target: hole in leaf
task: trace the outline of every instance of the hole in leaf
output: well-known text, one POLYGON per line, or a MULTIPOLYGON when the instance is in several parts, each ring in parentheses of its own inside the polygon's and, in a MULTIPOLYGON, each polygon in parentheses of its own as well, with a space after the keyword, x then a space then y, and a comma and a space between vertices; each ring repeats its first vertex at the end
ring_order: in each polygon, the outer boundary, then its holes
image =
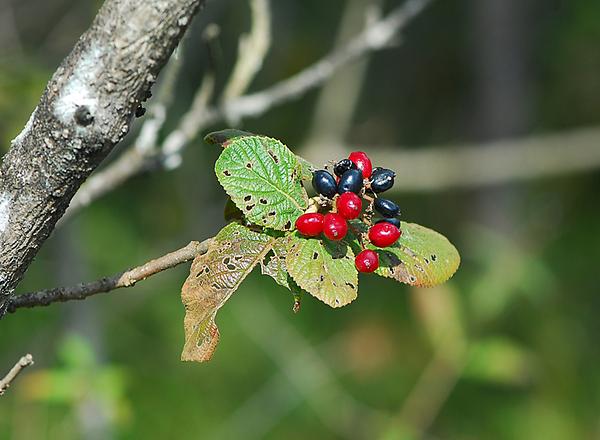
POLYGON ((352 290, 356 289, 355 285, 349 282, 344 283, 351 288, 352 290))
POLYGON ((231 176, 231 172, 228 170, 224 170, 223 173, 225 176, 231 176))
POLYGON ((266 205, 268 203, 267 199, 263 198, 260 198, 259 202, 262 204, 266 205))
POLYGON ((291 229, 292 225, 291 221, 289 221, 284 225, 284 229, 287 230, 291 229))
POLYGON ((271 216, 275 216, 276 214, 276 212, 275 211, 271 211, 266 215, 271 216))
POLYGON ((335 304, 338 305, 340 304, 340 302, 338 298, 335 299, 335 304))
POLYGON ((432 262, 435 262, 437 260, 437 256, 436 254, 432 254, 430 257, 432 262))
POLYGON ((233 264, 227 264, 226 266, 229 270, 233 270, 232 271, 236 269, 236 266, 233 264))
POLYGON ((314 252, 313 255, 313 259, 317 260, 315 259, 317 259, 319 254, 317 253, 319 252, 314 252))
POLYGON ((250 195, 248 195, 244 197, 244 201, 249 202, 252 198, 252 196, 250 195))
POLYGON ((410 275, 409 277, 409 281, 412 283, 415 283, 417 280, 415 276, 414 275, 410 275))
POLYGON ((223 262, 224 265, 228 265, 230 262, 230 257, 225 257, 222 262, 223 262))
POLYGON ((251 211, 255 206, 255 204, 250 204, 252 205, 248 205, 244 208, 248 211, 251 211))
POLYGON ((253 163, 249 162, 245 164, 246 168, 251 169, 252 169, 252 164, 253 163))
POLYGON ((270 149, 269 148, 268 153, 276 164, 280 163, 279 162, 279 159, 275 153, 270 149))
POLYGON ((410 249, 405 247, 405 248, 402 249, 409 255, 409 256, 414 258, 418 256, 410 249))

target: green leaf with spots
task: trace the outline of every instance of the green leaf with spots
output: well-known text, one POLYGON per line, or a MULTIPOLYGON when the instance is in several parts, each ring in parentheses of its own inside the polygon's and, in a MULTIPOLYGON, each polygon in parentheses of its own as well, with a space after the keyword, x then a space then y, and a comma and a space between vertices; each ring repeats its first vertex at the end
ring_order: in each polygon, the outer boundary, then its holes
POLYGON ((447 281, 456 271, 460 263, 460 256, 455 247, 442 235, 432 230, 417 224, 402 222, 401 226, 402 234, 397 243, 392 246, 382 249, 368 246, 378 251, 380 262, 380 266, 375 273, 416 287, 431 287, 447 281))
POLYGON ((292 230, 296 220, 307 207, 308 197, 299 180, 302 169, 295 156, 287 147, 277 140, 261 136, 245 136, 232 139, 216 162, 215 171, 219 181, 233 201, 249 221, 260 226, 287 231, 292 230))
MULTIPOLYGON (((257 135, 245 131, 234 129, 225 129, 220 131, 212 132, 205 136, 204 140, 209 144, 216 145, 226 148, 235 138, 250 137, 256 137, 257 135)), ((295 155, 296 159, 300 167, 300 176, 301 180, 311 180, 313 173, 317 168, 317 167, 302 157, 295 155)))
POLYGON ((261 272, 263 275, 267 275, 273 278, 276 283, 290 290, 289 277, 285 263, 285 261, 287 250, 287 238, 283 237, 275 241, 272 250, 272 254, 268 255, 261 263, 261 272))
POLYGON ((314 238, 310 239, 304 238, 295 233, 288 237, 287 257, 285 262, 288 271, 294 281, 304 290, 332 307, 340 307, 350 303, 357 297, 358 287, 358 274, 354 264, 354 255, 350 247, 343 243, 314 238))
POLYGON ((300 176, 301 180, 307 181, 311 181, 313 176, 313 172, 318 169, 313 164, 300 156, 295 156, 300 166, 300 176))
POLYGON ((185 343, 181 360, 202 362, 209 360, 213 354, 219 339, 219 332, 215 322, 217 312, 237 289, 243 280, 271 249, 278 238, 269 235, 253 231, 246 227, 236 223, 231 223, 221 230, 210 245, 207 253, 196 257, 191 267, 190 273, 182 288, 181 296, 186 312, 184 321, 185 343))

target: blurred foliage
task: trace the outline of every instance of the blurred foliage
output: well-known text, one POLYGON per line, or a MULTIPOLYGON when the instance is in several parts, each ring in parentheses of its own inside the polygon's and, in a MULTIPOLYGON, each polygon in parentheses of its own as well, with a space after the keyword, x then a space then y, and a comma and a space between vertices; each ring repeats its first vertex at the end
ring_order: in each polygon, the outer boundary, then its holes
MULTIPOLYGON (((184 266, 159 275, 129 290, 95 297, 82 302, 21 311, 0 321, 0 368, 7 371, 24 352, 32 352, 37 363, 21 375, 0 402, 0 439, 84 438, 155 439, 183 437, 297 439, 379 438, 392 439, 590 439, 600 437, 600 377, 598 265, 600 258, 600 176, 596 173, 495 188, 450 191, 432 194, 403 194, 400 201, 407 220, 430 226, 448 236, 464 257, 461 267, 449 284, 434 290, 408 288, 378 277, 361 277, 361 297, 351 305, 335 311, 307 296, 298 315, 292 314, 292 296, 265 277, 252 275, 221 311, 218 324, 225 336, 210 364, 181 364, 183 310, 178 294, 188 268, 184 266)), ((19 291, 75 283, 116 272, 221 229, 225 198, 211 172, 219 151, 198 141, 185 151, 184 164, 178 171, 141 175, 100 200, 53 235, 34 262, 19 291)), ((403 34, 403 46, 372 56, 347 140, 356 145, 420 145, 471 140, 479 109, 474 106, 479 63, 473 48, 473 8, 480 1, 437 1, 403 34)), ((600 93, 598 42, 600 5, 586 0, 515 0, 494 3, 526 6, 527 69, 530 132, 558 130, 599 123, 600 93)), ((92 18, 98 2, 11 0, 20 39, 19 49, 0 45, 0 139, 4 150, 26 121, 48 78, 92 18)), ((275 43, 253 90, 289 75, 324 54, 331 46, 345 1, 272 1, 275 43)), ((185 65, 167 127, 171 127, 190 100, 206 62, 199 35, 202 22, 215 21, 222 25, 219 83, 221 88, 236 51, 238 30, 247 27, 247 6, 243 0, 211 1, 186 39, 185 65)), ((318 92, 244 123, 244 129, 277 137, 300 153, 318 92)), ((388 0, 386 10, 400 2, 388 0)))

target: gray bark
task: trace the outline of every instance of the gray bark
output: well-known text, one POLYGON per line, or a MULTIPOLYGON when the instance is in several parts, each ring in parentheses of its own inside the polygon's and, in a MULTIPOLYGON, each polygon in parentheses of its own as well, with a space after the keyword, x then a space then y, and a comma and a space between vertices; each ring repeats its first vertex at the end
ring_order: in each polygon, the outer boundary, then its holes
POLYGON ((179 41, 195 13, 204 0, 106 0, 89 30, 85 32, 50 80, 39 103, 21 134, 14 139, 0 167, 0 317, 4 315, 11 295, 27 268, 65 210, 77 189, 108 153, 128 132, 134 113, 179 41))

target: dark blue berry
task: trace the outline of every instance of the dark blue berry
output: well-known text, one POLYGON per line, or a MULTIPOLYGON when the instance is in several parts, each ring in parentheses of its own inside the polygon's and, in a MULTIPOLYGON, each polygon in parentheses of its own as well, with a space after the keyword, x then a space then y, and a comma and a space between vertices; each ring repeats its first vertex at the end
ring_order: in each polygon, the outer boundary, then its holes
POLYGON ((400 211, 399 206, 391 200, 380 198, 376 198, 374 204, 374 209, 378 212, 385 217, 390 218, 396 217, 400 211))
POLYGON ((376 223, 380 223, 385 222, 389 223, 397 227, 398 228, 400 228, 400 220, 397 218, 382 218, 384 219, 377 220, 376 223))
POLYGON ((335 195, 337 190, 335 178, 326 170, 319 170, 314 172, 312 181, 312 185, 316 192, 328 198, 333 198, 335 195))
POLYGON ((356 168, 356 165, 349 159, 341 159, 334 167, 334 173, 339 177, 340 177, 348 170, 356 168))
POLYGON ((362 172, 357 169, 350 169, 342 175, 338 184, 337 191, 340 194, 347 192, 353 192, 358 194, 363 186, 363 181, 362 172))
POLYGON ((394 183, 395 172, 391 170, 382 168, 376 168, 373 172, 370 181, 371 185, 371 189, 376 193, 384 192, 392 187, 394 183))

